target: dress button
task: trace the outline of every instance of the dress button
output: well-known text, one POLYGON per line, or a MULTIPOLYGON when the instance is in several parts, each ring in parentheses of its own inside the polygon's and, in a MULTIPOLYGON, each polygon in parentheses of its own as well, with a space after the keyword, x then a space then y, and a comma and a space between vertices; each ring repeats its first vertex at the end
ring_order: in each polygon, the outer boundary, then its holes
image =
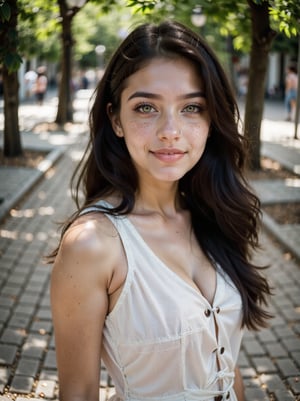
POLYGON ((208 309, 207 308, 204 312, 205 316, 208 317, 211 315, 211 311, 208 309))
POLYGON ((214 397, 214 401, 222 401, 223 398, 222 395, 218 395, 220 396, 216 396, 214 397))
POLYGON ((220 349, 220 354, 223 354, 225 350, 224 346, 223 348, 222 346, 220 349))
POLYGON ((226 400, 229 400, 230 396, 230 393, 228 391, 226 395, 226 400))
POLYGON ((220 311, 220 307, 217 306, 215 309, 216 313, 218 314, 220 311))

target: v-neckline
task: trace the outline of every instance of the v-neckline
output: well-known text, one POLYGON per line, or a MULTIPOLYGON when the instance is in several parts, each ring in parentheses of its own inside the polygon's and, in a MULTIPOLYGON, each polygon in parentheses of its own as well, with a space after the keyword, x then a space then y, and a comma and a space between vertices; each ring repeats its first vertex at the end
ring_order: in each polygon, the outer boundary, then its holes
POLYGON ((171 269, 154 251, 151 247, 146 241, 135 226, 128 216, 124 216, 123 218, 134 232, 146 250, 151 253, 152 256, 157 260, 164 270, 173 276, 178 281, 182 283, 195 293, 211 307, 214 305, 218 289, 219 283, 219 275, 217 269, 215 269, 215 286, 214 293, 211 304, 205 296, 204 296, 199 287, 195 283, 196 288, 190 284, 180 276, 171 269))

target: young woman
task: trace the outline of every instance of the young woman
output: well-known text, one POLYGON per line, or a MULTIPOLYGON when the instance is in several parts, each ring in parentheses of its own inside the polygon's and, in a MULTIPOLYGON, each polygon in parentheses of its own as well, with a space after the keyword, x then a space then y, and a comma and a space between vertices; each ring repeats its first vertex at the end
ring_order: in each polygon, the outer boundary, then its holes
POLYGON ((58 250, 54 252, 55 260, 52 278, 51 294, 61 401, 98 401, 100 361, 102 359, 117 389, 113 400, 140 401, 244 400, 242 383, 237 363, 243 328, 258 329, 270 315, 262 308, 270 291, 267 281, 250 261, 251 250, 257 247, 259 201, 249 189, 243 175, 245 160, 243 137, 238 133, 238 110, 224 73, 214 54, 204 41, 187 28, 176 22, 164 22, 157 26, 149 24, 139 26, 123 42, 112 58, 98 87, 90 117, 91 137, 87 152, 79 167, 77 193, 83 186, 85 197, 83 204, 65 226, 58 250))

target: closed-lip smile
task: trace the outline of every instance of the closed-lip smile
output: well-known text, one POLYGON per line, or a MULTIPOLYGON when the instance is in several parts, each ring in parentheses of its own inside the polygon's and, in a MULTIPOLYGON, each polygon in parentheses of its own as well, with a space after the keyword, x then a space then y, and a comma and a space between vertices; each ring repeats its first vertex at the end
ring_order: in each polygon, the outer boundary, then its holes
POLYGON ((179 154, 184 154, 185 152, 181 150, 174 148, 163 148, 151 152, 151 153, 158 154, 164 154, 168 155, 179 154))
POLYGON ((154 157, 163 162, 175 162, 179 160, 187 153, 179 149, 173 148, 161 148, 151 152, 154 156, 154 157))

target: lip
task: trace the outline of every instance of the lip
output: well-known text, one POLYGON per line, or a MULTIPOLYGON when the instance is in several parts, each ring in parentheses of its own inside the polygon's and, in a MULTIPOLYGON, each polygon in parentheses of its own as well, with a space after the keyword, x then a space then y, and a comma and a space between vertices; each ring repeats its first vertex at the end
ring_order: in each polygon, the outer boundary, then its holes
POLYGON ((151 152, 154 156, 155 157, 161 161, 166 162, 172 162, 180 160, 185 154, 186 152, 183 151, 179 149, 173 148, 162 148, 151 152))

